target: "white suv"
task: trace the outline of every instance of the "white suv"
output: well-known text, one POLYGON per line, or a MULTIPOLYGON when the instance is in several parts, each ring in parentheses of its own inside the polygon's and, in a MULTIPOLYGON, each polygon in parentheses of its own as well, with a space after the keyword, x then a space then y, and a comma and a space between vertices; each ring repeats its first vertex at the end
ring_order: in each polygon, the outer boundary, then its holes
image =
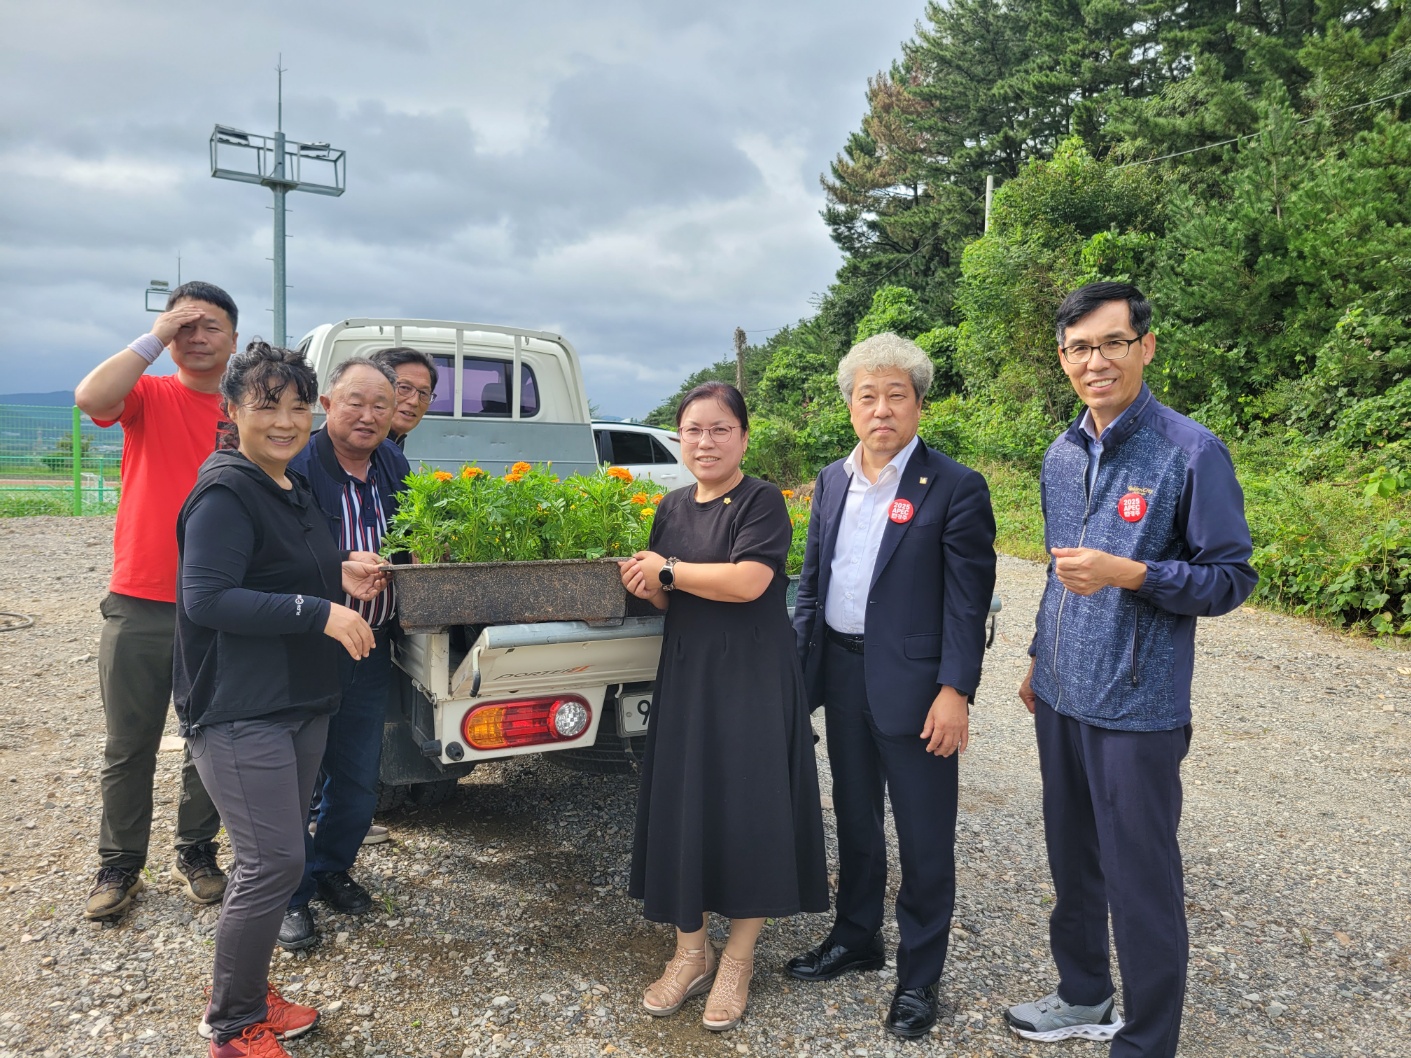
POLYGON ((637 423, 594 421, 592 425, 600 463, 625 467, 636 477, 648 478, 670 490, 694 483, 695 479, 681 459, 681 446, 678 434, 673 431, 637 423))

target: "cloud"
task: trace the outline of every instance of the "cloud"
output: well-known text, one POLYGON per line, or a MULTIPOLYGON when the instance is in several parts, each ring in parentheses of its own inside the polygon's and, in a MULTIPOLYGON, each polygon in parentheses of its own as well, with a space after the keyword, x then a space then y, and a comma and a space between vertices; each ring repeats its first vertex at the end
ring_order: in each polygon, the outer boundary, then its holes
POLYGON ((406 315, 513 324, 559 331, 580 349, 592 400, 614 414, 642 414, 672 391, 685 374, 728 354, 734 326, 773 327, 800 319, 831 279, 839 259, 821 222, 818 177, 862 116, 866 76, 889 64, 923 6, 916 0, 881 0, 865 7, 834 0, 786 0, 770 5, 723 0, 706 8, 612 0, 589 7, 560 1, 505 5, 248 2, 234 7, 197 2, 174 10, 123 0, 74 0, 7 11, 8 37, 20 45, 0 74, 0 393, 65 388, 149 325, 141 294, 149 278, 174 279, 178 251, 184 279, 205 278, 228 288, 242 307, 241 337, 269 334, 271 229, 267 189, 210 178, 207 141, 216 122, 258 132, 273 132, 275 53, 285 54, 284 128, 296 140, 326 140, 348 151, 348 191, 342 198, 289 195, 289 315, 295 338, 317 323, 357 315, 406 315))

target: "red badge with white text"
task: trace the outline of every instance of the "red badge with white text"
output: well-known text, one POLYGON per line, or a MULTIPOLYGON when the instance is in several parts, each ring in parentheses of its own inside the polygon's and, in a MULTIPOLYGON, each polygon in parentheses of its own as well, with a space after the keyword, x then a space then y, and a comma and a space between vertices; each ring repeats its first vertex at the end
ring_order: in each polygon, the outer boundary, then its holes
POLYGON ((1138 522, 1144 517, 1148 507, 1145 497, 1134 491, 1122 496, 1118 502, 1118 512, 1121 518, 1130 523, 1138 522))
POLYGON ((908 499, 898 498, 891 505, 889 511, 889 517, 892 522, 902 524, 910 521, 914 514, 914 507, 908 499))

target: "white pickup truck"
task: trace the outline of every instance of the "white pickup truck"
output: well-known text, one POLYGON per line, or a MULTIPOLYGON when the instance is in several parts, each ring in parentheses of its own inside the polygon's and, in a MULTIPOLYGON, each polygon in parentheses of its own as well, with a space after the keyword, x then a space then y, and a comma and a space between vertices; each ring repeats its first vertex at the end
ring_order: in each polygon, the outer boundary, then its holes
MULTIPOLYGON (((481 762, 541 752, 566 765, 601 771, 629 771, 641 753, 661 642, 661 616, 631 616, 599 627, 579 621, 441 628, 394 637, 394 680, 384 733, 379 811, 405 802, 433 805, 449 797, 459 779, 481 762)), ((550 333, 469 323, 406 319, 351 319, 314 328, 300 344, 322 380, 340 360, 398 345, 430 353, 440 372, 436 395, 419 427, 406 438, 405 452, 412 465, 454 470, 471 461, 496 474, 515 462, 550 463, 562 474, 594 471, 599 460, 578 356, 568 340, 550 333)))

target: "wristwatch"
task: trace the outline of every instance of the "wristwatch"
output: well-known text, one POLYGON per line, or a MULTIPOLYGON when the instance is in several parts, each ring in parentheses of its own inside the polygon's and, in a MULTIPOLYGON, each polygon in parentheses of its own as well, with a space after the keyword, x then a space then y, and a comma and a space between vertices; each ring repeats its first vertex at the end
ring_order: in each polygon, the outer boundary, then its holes
POLYGON ((676 557, 669 557, 659 572, 659 581, 663 591, 670 592, 675 590, 675 586, 674 567, 678 560, 676 557))

